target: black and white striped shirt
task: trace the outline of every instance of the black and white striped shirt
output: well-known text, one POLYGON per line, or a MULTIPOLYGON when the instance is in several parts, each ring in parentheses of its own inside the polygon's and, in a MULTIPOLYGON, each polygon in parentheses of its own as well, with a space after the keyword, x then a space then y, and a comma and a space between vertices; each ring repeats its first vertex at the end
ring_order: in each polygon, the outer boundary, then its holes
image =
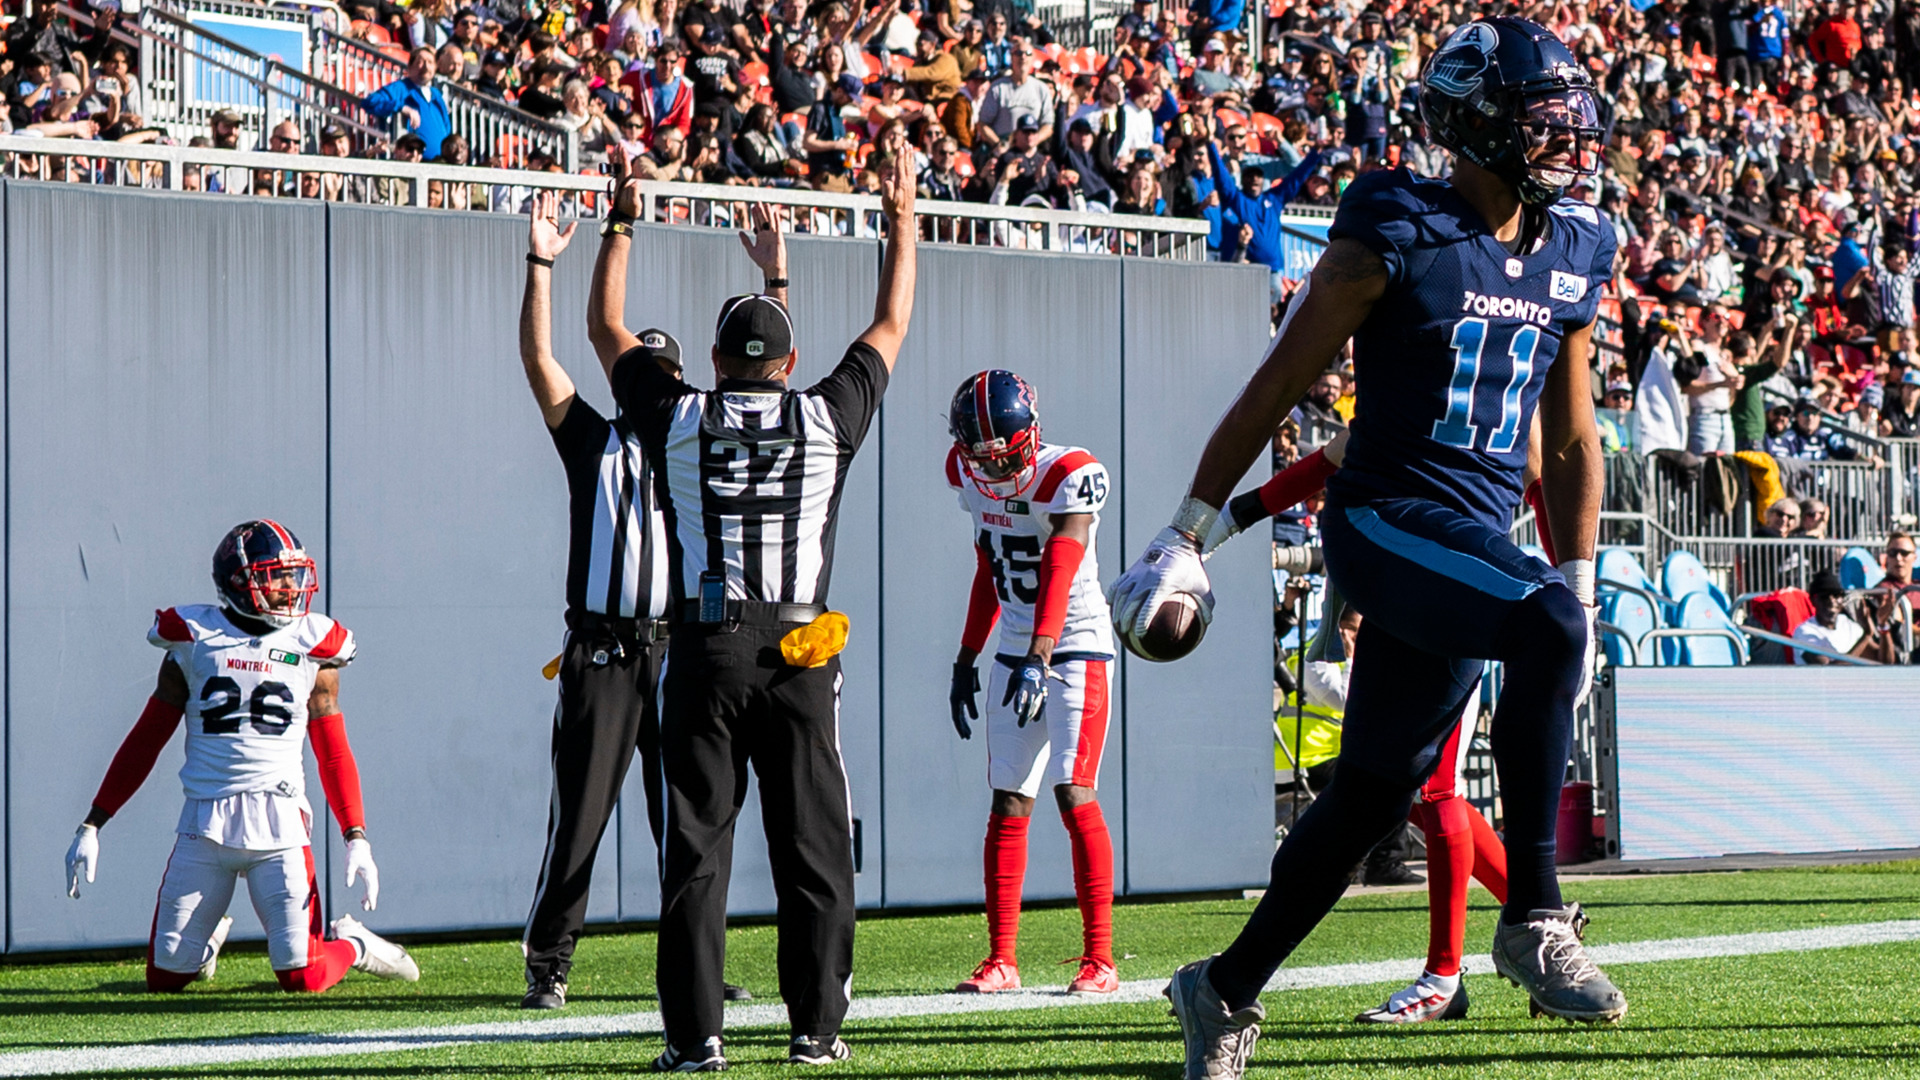
POLYGON ((566 599, 569 610, 613 617, 651 619, 665 616, 669 599, 665 522, 657 504, 651 467, 639 439, 622 417, 610 422, 577 396, 559 426, 550 431, 568 474, 570 512, 570 536, 566 599))
POLYGON ((774 381, 723 379, 712 392, 692 387, 661 371, 652 360, 632 354, 621 358, 612 372, 616 397, 658 471, 657 486, 666 520, 671 582, 676 600, 695 598, 703 572, 724 569, 729 598, 781 603, 825 603, 830 578, 837 507, 851 460, 868 431, 888 381, 888 370, 875 349, 857 341, 831 373, 805 391, 793 391, 774 381))

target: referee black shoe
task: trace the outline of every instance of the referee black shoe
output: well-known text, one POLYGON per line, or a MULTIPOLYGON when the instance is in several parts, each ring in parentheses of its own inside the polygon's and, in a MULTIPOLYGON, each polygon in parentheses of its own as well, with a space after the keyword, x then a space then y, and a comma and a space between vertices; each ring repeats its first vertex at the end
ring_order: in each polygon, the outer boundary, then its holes
POLYGON ((654 1060, 651 1067, 658 1072, 710 1072, 725 1071, 728 1066, 722 1051, 722 1040, 718 1036, 705 1039, 697 1049, 691 1052, 682 1052, 669 1043, 663 1053, 654 1060))
POLYGON ((723 1000, 731 1002, 743 1002, 753 1000, 753 995, 744 988, 730 983, 723 983, 723 1000))
POLYGON ((836 1035, 823 1038, 804 1036, 796 1036, 791 1040, 788 1062, 795 1065, 821 1065, 848 1060, 851 1055, 850 1047, 836 1035))
POLYGON ((563 1008, 566 1004, 567 984, 563 979, 551 976, 530 982, 521 1004, 521 1009, 534 1010, 554 1010, 563 1008))

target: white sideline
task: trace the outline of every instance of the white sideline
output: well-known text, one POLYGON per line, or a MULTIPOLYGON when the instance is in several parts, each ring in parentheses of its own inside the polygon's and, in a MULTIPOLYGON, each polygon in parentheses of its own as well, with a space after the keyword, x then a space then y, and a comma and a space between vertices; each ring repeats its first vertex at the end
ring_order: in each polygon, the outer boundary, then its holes
MULTIPOLYGON (((100 1071, 173 1070, 271 1060, 393 1053, 482 1043, 551 1041, 616 1036, 650 1036, 661 1031, 658 1011, 629 1014, 483 1023, 377 1031, 253 1037, 240 1039, 40 1050, 0 1054, 0 1076, 56 1075, 100 1071)), ((1799 930, 1645 941, 1593 947, 1589 952, 1599 964, 1614 965, 1808 951, 1920 940, 1920 920, 1900 920, 1799 930)), ((1124 982, 1117 994, 1095 999, 1072 998, 1057 989, 1033 989, 986 996, 916 995, 855 999, 848 1015, 850 1021, 1144 1002, 1158 999, 1167 979, 1160 977, 1124 982)), ((1412 959, 1282 969, 1267 986, 1272 991, 1393 983, 1411 978, 1424 960, 1412 959)), ((726 1017, 731 1028, 785 1027, 785 1008, 774 1003, 729 1007, 726 1017)), ((1470 971, 1491 972, 1490 956, 1468 957, 1470 971)))

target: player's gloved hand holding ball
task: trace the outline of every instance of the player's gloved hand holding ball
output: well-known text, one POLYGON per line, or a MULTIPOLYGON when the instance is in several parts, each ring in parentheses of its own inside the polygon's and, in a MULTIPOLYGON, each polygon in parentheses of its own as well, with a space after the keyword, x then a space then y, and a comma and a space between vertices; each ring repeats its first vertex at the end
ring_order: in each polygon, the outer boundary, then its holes
POLYGON ((1046 679, 1051 678, 1065 682, 1063 677, 1051 669, 1046 660, 1038 654, 1029 654, 1008 682, 1002 705, 1012 705, 1019 728, 1041 719, 1044 715, 1047 694, 1046 679))
POLYGON ((956 661, 953 667, 949 698, 954 727, 963 740, 971 739, 971 729, 969 719, 977 720, 979 715, 974 695, 980 690, 977 669, 973 663, 966 661, 956 661))
POLYGON ((369 911, 376 910, 379 889, 379 872, 371 854, 370 842, 363 838, 354 838, 346 841, 346 884, 350 888, 358 878, 365 878, 365 894, 362 900, 363 909, 369 911))
POLYGON ((1140 646, 1161 606, 1176 595, 1189 598, 1202 628, 1211 621, 1214 600, 1202 553, 1202 539, 1210 535, 1220 514, 1216 508, 1190 496, 1184 500, 1172 523, 1158 534, 1141 557, 1113 584, 1109 597, 1115 630, 1136 654, 1148 659, 1172 659, 1142 652, 1140 646))
POLYGON ((98 830, 95 826, 83 824, 77 831, 66 857, 68 896, 77 899, 81 896, 79 886, 82 875, 88 884, 93 883, 99 854, 98 830))

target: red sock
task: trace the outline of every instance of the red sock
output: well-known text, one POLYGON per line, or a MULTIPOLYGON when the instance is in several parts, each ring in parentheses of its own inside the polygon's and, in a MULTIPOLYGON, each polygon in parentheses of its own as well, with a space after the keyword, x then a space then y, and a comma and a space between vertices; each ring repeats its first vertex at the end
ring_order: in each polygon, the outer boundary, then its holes
POLYGON ((1503 844, 1485 817, 1476 810, 1470 810, 1469 815, 1472 829, 1474 861, 1472 875, 1492 893, 1497 901, 1504 904, 1507 897, 1507 861, 1503 844))
POLYGON ((180 990, 198 978, 198 973, 178 973, 157 968, 149 958, 146 969, 146 985, 148 990, 154 992, 170 992, 180 990))
POLYGON ((990 813, 984 856, 986 907, 990 945, 989 958, 1015 963, 1017 938, 1024 878, 1027 861, 1027 842, 1030 818, 1005 816, 990 813))
POLYGON ((275 972, 279 985, 285 991, 319 993, 339 982, 351 967, 356 957, 356 949, 352 942, 344 940, 328 941, 316 936, 310 939, 308 964, 301 968, 275 972))
POLYGON ((1090 802, 1062 811, 1062 818, 1070 837, 1076 895, 1083 921, 1083 946, 1087 957, 1112 962, 1113 851, 1109 831, 1099 804, 1090 802))
POLYGON ((1474 864, 1473 830, 1467 818, 1480 816, 1465 799, 1450 796, 1422 804, 1421 824, 1427 843, 1430 911, 1430 934, 1427 970, 1435 975, 1452 976, 1459 973, 1465 932, 1467 891, 1474 864))

